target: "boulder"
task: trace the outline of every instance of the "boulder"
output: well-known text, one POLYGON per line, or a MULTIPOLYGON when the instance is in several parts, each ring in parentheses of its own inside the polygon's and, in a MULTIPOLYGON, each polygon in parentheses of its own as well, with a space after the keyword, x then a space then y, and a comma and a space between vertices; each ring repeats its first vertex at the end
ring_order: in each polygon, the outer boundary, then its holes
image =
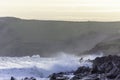
POLYGON ((17 80, 12 76, 10 80, 17 80))
POLYGON ((58 73, 54 73, 50 76, 50 80, 68 80, 70 78, 64 75, 66 74, 62 72, 58 73))
POLYGON ((87 67, 85 66, 81 66, 75 71, 73 73, 74 76, 70 79, 68 77, 64 76, 66 74, 64 73, 56 73, 52 74, 51 78, 49 79, 52 80, 69 80, 67 79, 72 80, 120 80, 120 57, 115 55, 108 55, 110 56, 99 57, 95 58, 92 62, 93 63, 92 68, 87 67))

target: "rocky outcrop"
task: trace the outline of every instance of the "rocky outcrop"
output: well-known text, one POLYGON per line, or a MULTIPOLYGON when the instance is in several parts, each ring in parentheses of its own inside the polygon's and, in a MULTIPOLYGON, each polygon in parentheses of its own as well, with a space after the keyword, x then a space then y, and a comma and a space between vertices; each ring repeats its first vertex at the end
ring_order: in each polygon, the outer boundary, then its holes
POLYGON ((80 67, 75 73, 77 72, 77 74, 75 74, 75 76, 71 79, 74 80, 80 79, 89 80, 87 79, 92 80, 107 80, 105 79, 110 80, 120 80, 120 57, 118 56, 113 56, 109 55, 109 56, 102 57, 98 57, 94 60, 93 61, 93 67, 91 69, 83 67, 80 67))
MULTIPOLYGON (((92 68, 87 67, 83 66, 78 68, 77 70, 73 72, 73 76, 74 75, 70 80, 120 80, 120 58, 119 56, 115 56, 109 55, 110 56, 98 57, 92 61, 93 63, 92 68)), ((61 77, 61 74, 57 73, 54 73, 52 77, 51 76, 50 80, 69 80, 62 77, 66 74, 63 73, 61 77), (56 78, 60 77, 59 78, 59 79, 56 78)))
POLYGON ((13 77, 12 76, 10 80, 17 80, 13 77))
POLYGON ((90 54, 101 53, 101 52, 105 54, 103 55, 107 55, 116 54, 116 55, 120 53, 120 37, 116 39, 115 37, 115 39, 103 41, 94 46, 93 48, 89 50, 84 52, 83 54, 90 54))
MULTIPOLYGON (((98 57, 93 60, 91 60, 92 64, 93 62, 92 67, 80 66, 76 71, 66 72, 54 73, 49 76, 50 79, 48 80, 120 80, 120 56, 112 55, 108 55, 110 56, 98 57)), ((27 77, 20 80, 37 80, 33 77, 30 77, 30 78, 27 77)), ((17 79, 13 77, 12 76, 10 80, 15 80, 17 79)))
MULTIPOLYGON (((32 77, 29 78, 27 77, 24 78, 20 80, 36 80, 36 78, 32 77)), ((17 79, 13 77, 12 76, 10 80, 17 80, 17 79)))
POLYGON ((50 77, 50 80, 69 80, 69 77, 65 76, 67 73, 61 72, 59 73, 54 73, 48 77, 50 77))

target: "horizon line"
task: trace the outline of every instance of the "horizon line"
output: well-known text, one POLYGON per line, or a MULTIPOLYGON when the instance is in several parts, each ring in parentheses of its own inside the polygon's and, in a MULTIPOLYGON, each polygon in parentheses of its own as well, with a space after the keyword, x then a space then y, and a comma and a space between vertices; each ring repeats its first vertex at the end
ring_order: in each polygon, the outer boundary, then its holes
MULTIPOLYGON (((120 22, 120 19, 112 20, 109 19, 108 21, 108 18, 106 18, 99 20, 94 20, 86 19, 82 19, 82 18, 78 20, 79 19, 71 19, 67 20, 66 18, 66 20, 58 19, 42 19, 30 18, 26 18, 13 16, 0 16, 0 18, 14 18, 24 20, 33 20, 46 21, 54 21, 67 22, 120 22)), ((97 19, 97 18, 96 17, 96 19, 97 19)))

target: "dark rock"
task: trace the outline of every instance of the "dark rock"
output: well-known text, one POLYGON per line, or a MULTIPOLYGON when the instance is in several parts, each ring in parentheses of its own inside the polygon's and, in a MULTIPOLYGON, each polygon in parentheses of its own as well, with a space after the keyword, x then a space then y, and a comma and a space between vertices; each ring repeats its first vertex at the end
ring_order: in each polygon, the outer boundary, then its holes
MULTIPOLYGON (((77 70, 73 72, 74 76, 69 80, 120 80, 120 58, 119 56, 109 55, 110 56, 98 57, 92 61, 93 65, 92 64, 92 68, 87 67, 83 66, 78 68, 77 70)), ((69 79, 65 79, 65 73, 54 73, 51 77, 51 79, 49 80, 67 80, 69 79)))
POLYGON ((83 78, 84 77, 80 74, 76 75, 69 80, 78 80, 83 78))
POLYGON ((89 67, 81 66, 83 67, 80 67, 72 74, 76 75, 70 80, 76 80, 81 79, 89 74, 91 70, 89 67))
POLYGON ((68 80, 69 79, 66 75, 65 77, 63 72, 59 72, 61 73, 54 73, 50 76, 50 80, 68 80))
POLYGON ((24 80, 29 80, 29 78, 27 77, 25 77, 24 80))
POLYGON ((92 74, 90 75, 86 76, 82 79, 85 80, 100 80, 98 74, 92 74))
POLYGON ((36 78, 32 77, 31 76, 30 80, 36 80, 36 78))
POLYGON ((79 67, 74 73, 74 75, 81 74, 79 73, 85 74, 89 74, 91 70, 89 67, 81 66, 83 67, 79 67))
POLYGON ((10 80, 17 80, 13 77, 12 76, 10 80))
POLYGON ((36 78, 32 77, 30 78, 26 77, 23 79, 21 80, 36 80, 36 78))
POLYGON ((95 74, 96 73, 101 74, 105 74, 108 79, 115 79, 117 76, 118 78, 118 76, 120 73, 120 57, 118 56, 114 56, 110 55, 108 56, 107 56, 99 58, 99 57, 94 60, 93 61, 93 68, 92 73, 95 74))

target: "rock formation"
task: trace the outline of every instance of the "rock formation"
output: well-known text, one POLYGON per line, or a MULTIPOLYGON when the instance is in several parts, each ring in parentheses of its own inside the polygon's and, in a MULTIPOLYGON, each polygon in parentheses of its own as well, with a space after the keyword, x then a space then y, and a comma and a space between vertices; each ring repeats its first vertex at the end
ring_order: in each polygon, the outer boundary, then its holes
POLYGON ((98 57, 92 61, 93 63, 92 68, 86 67, 84 66, 80 67, 75 71, 73 71, 73 75, 75 75, 70 79, 66 78, 63 76, 67 74, 63 73, 63 74, 58 73, 54 73, 51 77, 50 80, 120 80, 120 58, 119 56, 109 55, 110 56, 98 57))

